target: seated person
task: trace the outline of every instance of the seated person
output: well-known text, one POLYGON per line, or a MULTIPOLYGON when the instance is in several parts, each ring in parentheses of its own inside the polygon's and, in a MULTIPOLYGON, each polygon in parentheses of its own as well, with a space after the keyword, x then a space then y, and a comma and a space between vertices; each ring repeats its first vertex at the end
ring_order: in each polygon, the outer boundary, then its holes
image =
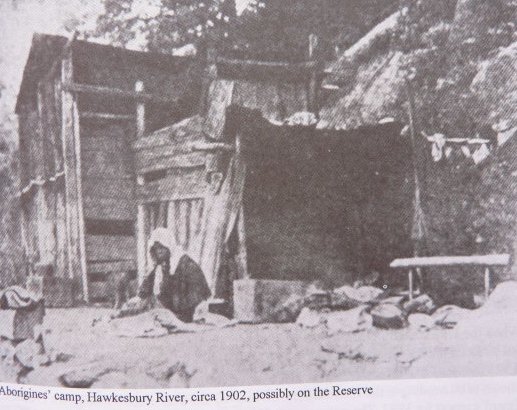
POLYGON ((148 244, 149 254, 154 266, 149 274, 145 277, 138 291, 138 296, 144 301, 148 301, 148 306, 155 307, 162 307, 171 310, 180 320, 191 323, 196 305, 209 298, 211 294, 204 275, 198 264, 184 251, 176 245, 174 233, 166 228, 157 228, 152 232, 148 244))

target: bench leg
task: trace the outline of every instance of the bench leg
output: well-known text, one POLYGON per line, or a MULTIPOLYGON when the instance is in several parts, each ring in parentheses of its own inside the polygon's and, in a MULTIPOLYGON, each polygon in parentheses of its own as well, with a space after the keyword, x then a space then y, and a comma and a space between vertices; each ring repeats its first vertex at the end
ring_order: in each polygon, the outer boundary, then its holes
POLYGON ((485 295, 485 301, 488 299, 490 291, 490 269, 486 267, 484 277, 485 295))
POLYGON ((408 278, 409 296, 409 300, 413 300, 413 270, 409 270, 408 274, 408 278))

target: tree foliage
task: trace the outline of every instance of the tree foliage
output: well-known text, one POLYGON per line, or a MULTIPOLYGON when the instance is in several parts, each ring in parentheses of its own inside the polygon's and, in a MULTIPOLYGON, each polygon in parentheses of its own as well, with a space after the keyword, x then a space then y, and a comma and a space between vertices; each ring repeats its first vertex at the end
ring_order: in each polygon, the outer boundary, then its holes
POLYGON ((222 39, 228 36, 229 24, 235 17, 235 0, 104 0, 104 13, 99 17, 96 31, 94 35, 107 37, 112 43, 124 46, 134 43, 138 46, 154 51, 171 52, 173 48, 180 47, 190 43, 196 43, 202 38, 215 40, 222 39))

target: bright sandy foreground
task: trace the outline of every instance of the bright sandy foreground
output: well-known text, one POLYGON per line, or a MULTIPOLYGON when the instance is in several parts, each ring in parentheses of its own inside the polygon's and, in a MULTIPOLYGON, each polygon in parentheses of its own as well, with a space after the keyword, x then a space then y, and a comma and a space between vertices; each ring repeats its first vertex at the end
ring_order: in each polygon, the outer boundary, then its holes
POLYGON ((163 379, 163 370, 178 363, 184 364, 186 372, 193 375, 188 382, 190 387, 238 386, 260 384, 278 384, 329 381, 469 376, 496 376, 517 375, 517 283, 510 282, 484 307, 472 312, 452 330, 438 328, 425 332, 409 328, 398 330, 373 329, 360 333, 342 333, 328 338, 324 328, 308 329, 292 324, 237 325, 233 327, 186 334, 174 334, 156 338, 123 338, 104 332, 95 332, 91 325, 93 320, 110 312, 105 309, 85 308, 67 309, 48 309, 45 326, 51 331, 46 336, 46 347, 74 355, 70 361, 35 369, 18 381, 30 384, 60 386, 59 376, 70 369, 93 363, 109 370, 92 387, 122 388, 185 387, 181 378, 163 379))

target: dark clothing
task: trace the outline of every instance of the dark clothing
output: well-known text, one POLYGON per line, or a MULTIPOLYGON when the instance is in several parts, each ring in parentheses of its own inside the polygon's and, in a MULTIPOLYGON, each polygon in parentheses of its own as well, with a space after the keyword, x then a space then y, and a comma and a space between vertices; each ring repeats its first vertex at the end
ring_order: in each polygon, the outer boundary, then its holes
MULTIPOLYGON (((181 320, 185 322, 192 322, 194 311, 197 305, 208 298, 211 294, 203 273, 198 264, 187 255, 183 255, 180 259, 175 271, 174 275, 164 274, 158 297, 158 301, 166 308, 170 310, 181 320)), ((141 285, 138 294, 140 298, 145 299, 151 297, 153 293, 155 274, 155 268, 144 280, 141 285)))

